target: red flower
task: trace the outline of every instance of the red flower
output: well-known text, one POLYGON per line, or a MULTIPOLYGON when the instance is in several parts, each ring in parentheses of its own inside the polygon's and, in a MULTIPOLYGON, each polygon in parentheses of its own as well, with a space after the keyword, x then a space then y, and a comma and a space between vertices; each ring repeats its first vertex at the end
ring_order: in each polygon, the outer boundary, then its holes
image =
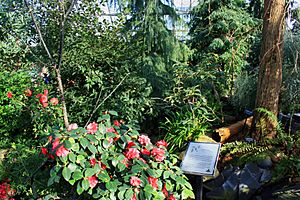
POLYGON ((28 90, 25 90, 24 94, 26 94, 24 95, 28 97, 32 96, 32 91, 30 89, 26 89, 28 90))
POLYGON ((67 130, 69 131, 74 130, 78 128, 78 125, 75 123, 71 124, 70 124, 67 130))
POLYGON ((165 183, 162 189, 162 191, 165 197, 168 197, 168 192, 166 188, 166 184, 165 183))
POLYGON ((50 101, 53 105, 57 105, 59 103, 58 98, 51 98, 50 101))
POLYGON ((66 149, 62 144, 56 151, 55 154, 60 157, 61 156, 62 157, 66 157, 70 152, 70 151, 66 149))
POLYGON ((51 142, 53 138, 51 135, 48 137, 48 142, 51 142))
POLYGON ((154 189, 158 189, 158 184, 157 186, 158 179, 150 176, 149 178, 148 176, 148 181, 150 184, 154 189))
POLYGON ((157 142, 156 145, 158 147, 163 147, 161 146, 166 147, 168 146, 168 144, 165 140, 161 140, 157 142))
POLYGON ((140 135, 142 136, 139 136, 138 140, 140 143, 140 144, 144 145, 151 144, 151 142, 149 137, 145 135, 140 135))
POLYGON ((98 124, 95 122, 90 123, 87 127, 87 133, 92 134, 96 133, 98 129, 98 124))
POLYGON ((136 176, 132 176, 130 179, 130 184, 133 186, 139 186, 141 184, 141 180, 137 177, 136 176))
POLYGON ((163 161, 165 159, 165 155, 164 155, 165 153, 164 149, 158 148, 154 148, 151 153, 151 155, 155 156, 155 160, 159 162, 163 161))
POLYGON ((114 122, 113 122, 115 126, 116 126, 120 127, 121 125, 121 124, 118 120, 114 120, 114 122))
POLYGON ((142 149, 141 152, 142 154, 150 156, 149 155, 151 154, 150 150, 146 149, 142 149))
POLYGON ((140 152, 135 148, 129 148, 129 149, 125 154, 126 158, 128 159, 139 158, 140 156, 140 152))
POLYGON ((135 192, 134 195, 129 199, 132 200, 137 200, 135 192))
POLYGON ((54 160, 55 159, 53 155, 51 154, 46 155, 49 157, 47 158, 54 160))
POLYGON ((89 160, 90 165, 93 167, 95 166, 97 162, 95 158, 93 158, 89 160))
POLYGON ((168 199, 169 200, 176 200, 176 199, 173 194, 171 194, 168 199))
POLYGON ((35 96, 38 98, 39 98, 39 102, 41 103, 44 108, 48 106, 48 99, 47 94, 48 96, 48 90, 44 90, 44 94, 39 94, 35 96))
POLYGON ((8 98, 12 98, 13 96, 12 92, 8 92, 7 95, 8 98))
POLYGON ((104 164, 100 162, 99 161, 99 166, 104 170, 108 167, 104 164))
POLYGON ((47 155, 48 153, 48 149, 44 147, 41 148, 41 152, 43 155, 47 155))
POLYGON ((131 148, 132 146, 136 146, 136 144, 132 141, 128 141, 127 144, 127 148, 131 148))
POLYGON ((88 177, 88 180, 91 188, 93 188, 97 185, 98 181, 98 180, 96 176, 90 176, 92 177, 88 177))

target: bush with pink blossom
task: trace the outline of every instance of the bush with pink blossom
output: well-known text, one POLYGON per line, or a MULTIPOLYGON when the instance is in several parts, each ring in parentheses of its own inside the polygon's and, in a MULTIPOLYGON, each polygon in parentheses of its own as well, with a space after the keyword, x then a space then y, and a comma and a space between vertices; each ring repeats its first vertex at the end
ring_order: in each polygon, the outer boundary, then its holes
POLYGON ((153 144, 148 136, 141 134, 131 127, 123 124, 118 121, 113 121, 111 114, 106 114, 99 118, 98 122, 92 122, 85 128, 79 127, 73 124, 67 129, 58 129, 50 136, 47 145, 41 150, 50 160, 54 159, 54 165, 51 170, 51 176, 48 181, 48 186, 58 183, 62 183, 66 181, 74 188, 78 195, 88 196, 99 199, 187 199, 194 198, 192 188, 187 179, 178 166, 178 157, 168 153, 166 148, 167 144, 165 141, 159 141, 153 144))

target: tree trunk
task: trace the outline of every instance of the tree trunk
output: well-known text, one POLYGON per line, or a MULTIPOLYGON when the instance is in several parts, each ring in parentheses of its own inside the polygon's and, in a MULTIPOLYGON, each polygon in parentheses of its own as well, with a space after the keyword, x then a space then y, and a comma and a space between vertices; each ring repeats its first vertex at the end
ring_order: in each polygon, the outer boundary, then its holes
MULTIPOLYGON (((284 24, 285 4, 285 0, 264 0, 264 8, 262 40, 259 71, 258 84, 256 99, 256 108, 264 108, 271 112, 277 117, 279 106, 279 95, 281 86, 282 78, 282 50, 283 44, 284 24)), ((257 128, 255 132, 254 138, 259 139, 263 137, 273 138, 276 134, 276 130, 277 122, 268 117, 264 114, 258 113, 256 112, 254 117, 255 117, 254 123, 259 124, 257 123, 263 121, 265 130, 259 132, 257 128)))

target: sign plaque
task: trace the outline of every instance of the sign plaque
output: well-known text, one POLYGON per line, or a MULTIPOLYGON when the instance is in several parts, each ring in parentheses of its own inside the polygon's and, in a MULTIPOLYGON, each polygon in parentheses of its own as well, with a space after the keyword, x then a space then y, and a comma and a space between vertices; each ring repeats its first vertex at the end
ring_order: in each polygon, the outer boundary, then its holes
POLYGON ((202 176, 213 176, 215 172, 216 167, 220 149, 221 144, 219 143, 197 142, 190 142, 184 158, 181 164, 181 168, 184 173, 202 176))

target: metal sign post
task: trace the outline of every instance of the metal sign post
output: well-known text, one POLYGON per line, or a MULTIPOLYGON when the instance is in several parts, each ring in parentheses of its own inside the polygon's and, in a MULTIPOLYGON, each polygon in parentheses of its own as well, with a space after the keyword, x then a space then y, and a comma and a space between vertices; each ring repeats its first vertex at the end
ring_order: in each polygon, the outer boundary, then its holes
POLYGON ((183 160, 181 164, 181 168, 184 173, 189 174, 196 175, 196 189, 195 194, 196 200, 202 200, 203 194, 203 176, 213 176, 215 172, 216 167, 221 145, 220 143, 198 142, 190 142, 187 150, 183 160))

